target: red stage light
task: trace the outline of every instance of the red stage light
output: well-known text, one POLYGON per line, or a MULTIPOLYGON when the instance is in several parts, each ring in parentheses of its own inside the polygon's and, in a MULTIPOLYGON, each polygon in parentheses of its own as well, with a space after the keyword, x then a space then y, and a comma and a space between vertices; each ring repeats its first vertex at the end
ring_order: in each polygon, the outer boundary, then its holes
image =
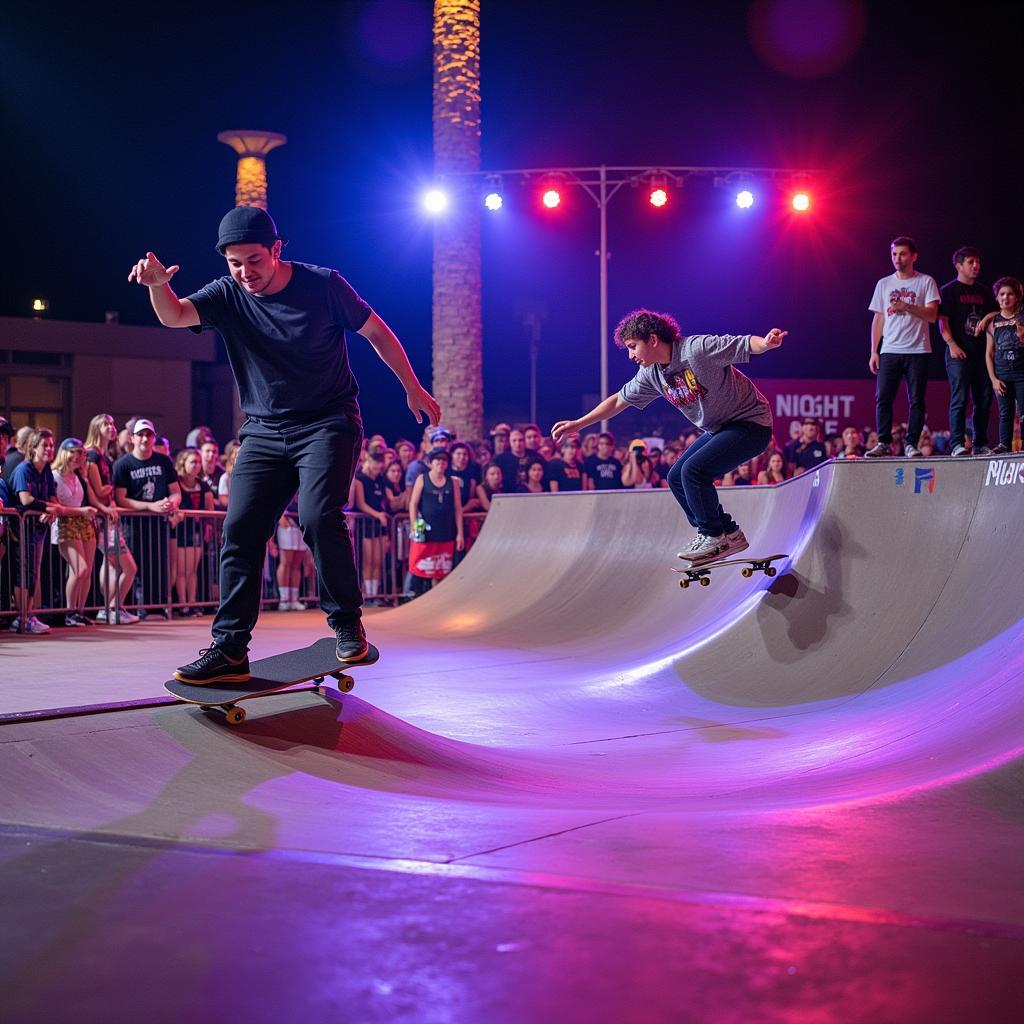
POLYGON ((651 205, 657 208, 664 207, 668 201, 668 194, 665 188, 661 187, 657 187, 652 189, 649 195, 649 201, 651 205))
POLYGON ((794 194, 792 198, 792 208, 798 212, 805 212, 809 210, 810 206, 810 197, 808 193, 800 191, 794 194))
POLYGON ((559 206, 561 201, 561 196, 559 190, 552 188, 548 188, 543 194, 542 199, 543 205, 549 209, 553 209, 559 206))

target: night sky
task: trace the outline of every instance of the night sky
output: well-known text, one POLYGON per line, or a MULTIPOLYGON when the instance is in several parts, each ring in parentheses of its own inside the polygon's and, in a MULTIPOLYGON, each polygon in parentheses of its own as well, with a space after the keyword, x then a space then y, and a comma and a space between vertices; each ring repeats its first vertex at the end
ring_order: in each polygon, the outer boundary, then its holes
MULTIPOLYGON (((757 4, 634 3, 611 7, 483 0, 483 160, 485 168, 592 165, 772 165, 820 168, 811 215, 795 218, 777 197, 740 216, 729 193, 691 179, 662 212, 651 210, 642 191, 624 190, 610 204, 610 324, 638 305, 672 311, 687 332, 764 332, 776 324, 792 331, 783 350, 756 360, 752 376, 866 376, 870 295, 875 279, 890 272, 888 240, 906 232, 920 242, 919 269, 944 282, 954 276, 949 256, 959 244, 977 244, 984 254, 983 279, 1024 274, 1019 215, 1022 16, 1019 7, 975 4, 950 21, 925 4, 866 4, 861 33, 839 0, 762 0, 757 4)), ((7 13, 0 38, 0 72, 5 120, 5 237, 0 275, 0 314, 26 316, 32 296, 47 296, 55 319, 99 320, 113 308, 125 323, 154 323, 144 290, 126 283, 126 273, 147 248, 183 267, 174 284, 182 295, 224 272, 213 246, 218 219, 233 203, 235 155, 215 138, 225 128, 283 131, 289 143, 269 156, 270 209, 289 242, 286 257, 337 267, 400 336, 425 383, 430 379, 431 229, 417 202, 431 169, 431 5, 410 0, 367 0, 361 3, 248 4, 207 10, 187 5, 108 9, 58 19, 42 4, 7 13)), ((598 389, 597 209, 579 189, 556 215, 539 211, 532 192, 508 184, 505 210, 483 223, 485 404, 488 420, 527 417, 529 392, 524 309, 544 309, 538 412, 542 425, 580 413, 598 389)), ((362 339, 350 340, 368 429, 394 435, 413 431, 399 388, 362 339)), ((613 388, 630 374, 624 355, 610 356, 613 388)))

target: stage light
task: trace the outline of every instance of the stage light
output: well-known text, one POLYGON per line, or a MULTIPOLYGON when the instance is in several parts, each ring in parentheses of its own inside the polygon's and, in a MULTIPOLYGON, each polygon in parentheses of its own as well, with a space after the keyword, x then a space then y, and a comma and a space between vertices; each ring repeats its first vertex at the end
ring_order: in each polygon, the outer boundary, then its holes
POLYGON ((656 208, 662 208, 668 203, 668 194, 665 188, 659 186, 651 190, 649 194, 649 203, 656 208))
POLYGON ((43 298, 36 298, 32 300, 32 312, 39 314, 47 312, 49 308, 49 304, 47 300, 43 298))
POLYGON ((425 193, 423 197, 423 205, 427 212, 436 215, 445 211, 448 206, 448 197, 446 193, 441 190, 436 188, 432 188, 425 193))
POLYGON ((553 188, 549 188, 542 194, 542 202, 545 207, 549 209, 555 209, 561 204, 561 195, 558 189, 553 188))
POLYGON ((491 211, 496 211, 501 209, 503 205, 503 198, 501 194, 496 192, 489 192, 484 199, 485 208, 491 211))
POLYGON ((742 209, 750 209, 754 204, 755 198, 752 192, 748 189, 744 189, 737 193, 735 200, 737 206, 742 209))
POLYGON ((810 198, 807 193, 802 191, 794 194, 792 198, 792 208, 798 212, 806 212, 810 207, 810 198))

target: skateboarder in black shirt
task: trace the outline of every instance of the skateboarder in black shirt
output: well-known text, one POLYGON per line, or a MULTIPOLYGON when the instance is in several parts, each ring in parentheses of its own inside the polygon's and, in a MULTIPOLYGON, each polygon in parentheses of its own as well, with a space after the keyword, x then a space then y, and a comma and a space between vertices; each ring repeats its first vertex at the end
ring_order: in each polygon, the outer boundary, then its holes
POLYGON ((235 463, 221 558, 221 601, 213 625, 213 644, 173 674, 188 683, 249 679, 248 644, 258 615, 265 545, 286 506, 298 488, 300 524, 320 577, 320 602, 337 637, 337 660, 352 663, 364 657, 368 647, 361 621, 362 598, 343 509, 360 449, 362 426, 357 398, 358 388, 350 368, 344 336, 345 329, 363 334, 405 387, 411 412, 436 424, 440 418, 440 406, 420 384, 397 337, 335 270, 280 259, 283 242, 270 215, 254 206, 230 210, 220 222, 217 250, 225 257, 229 274, 180 300, 168 284, 180 266, 165 267, 152 251, 135 265, 128 277, 149 289, 151 303, 162 325, 177 328, 215 327, 222 335, 238 388, 240 405, 247 418, 239 434, 243 442, 235 463))

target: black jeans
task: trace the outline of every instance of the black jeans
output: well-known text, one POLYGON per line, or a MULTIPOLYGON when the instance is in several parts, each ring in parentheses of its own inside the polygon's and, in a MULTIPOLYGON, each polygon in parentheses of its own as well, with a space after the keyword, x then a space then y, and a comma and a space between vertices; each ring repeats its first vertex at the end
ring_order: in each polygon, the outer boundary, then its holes
POLYGON ((986 366, 984 354, 969 354, 966 359, 953 359, 947 349, 945 360, 951 393, 949 410, 950 448, 964 444, 966 428, 966 409, 969 394, 973 401, 973 439, 975 448, 988 447, 988 426, 993 396, 993 390, 986 366))
POLYGON ((220 604, 211 629, 216 645, 236 657, 245 652, 259 613, 265 549, 286 506, 298 490, 298 521, 304 540, 310 548, 319 578, 320 603, 332 628, 360 619, 362 601, 352 544, 343 508, 347 501, 362 433, 346 416, 316 422, 279 427, 251 419, 241 429, 242 444, 234 465, 220 561, 220 604))
POLYGON ((879 441, 889 445, 892 439, 893 405, 901 381, 905 378, 910 408, 906 437, 907 443, 917 446, 924 423, 928 356, 924 354, 905 354, 881 353, 876 390, 876 418, 879 441))
POLYGON ((725 424, 714 433, 705 433, 680 455, 679 459, 670 467, 667 479, 669 486, 684 512, 691 526, 708 536, 716 537, 736 531, 738 525, 721 506, 713 480, 735 469, 739 464, 755 457, 765 450, 771 440, 772 432, 770 427, 748 421, 733 421, 725 424))
POLYGON ((999 438, 1001 444, 1012 450, 1013 429, 1015 416, 1019 414, 1024 415, 1024 381, 1005 381, 1004 386, 1005 394, 997 397, 999 412, 999 438))

